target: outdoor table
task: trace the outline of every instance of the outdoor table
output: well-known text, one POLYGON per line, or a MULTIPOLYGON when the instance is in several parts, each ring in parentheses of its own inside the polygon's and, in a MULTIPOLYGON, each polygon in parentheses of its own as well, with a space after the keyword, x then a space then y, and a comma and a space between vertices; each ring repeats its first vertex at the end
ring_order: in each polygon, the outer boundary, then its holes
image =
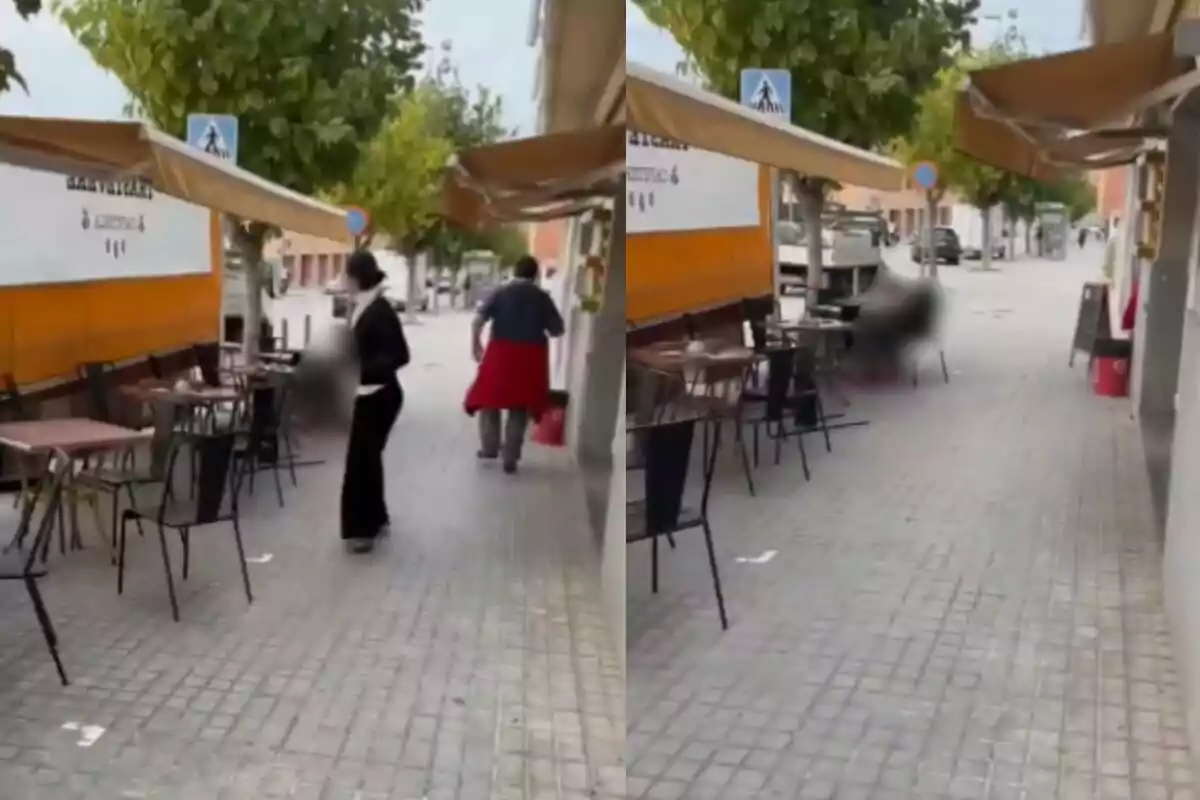
MULTIPOLYGON (((38 488, 28 501, 16 534, 6 549, 20 545, 28 531, 33 511, 44 487, 50 484, 53 455, 57 453, 64 457, 66 465, 63 477, 64 487, 55 507, 46 509, 47 514, 57 513, 61 505, 61 497, 73 488, 76 474, 75 462, 81 458, 99 453, 127 449, 151 438, 152 431, 139 431, 90 419, 78 418, 61 418, 17 422, 0 424, 0 447, 7 447, 27 455, 40 456, 43 462, 43 474, 37 481, 38 488)), ((81 546, 76 510, 72 507, 73 546, 81 546)))

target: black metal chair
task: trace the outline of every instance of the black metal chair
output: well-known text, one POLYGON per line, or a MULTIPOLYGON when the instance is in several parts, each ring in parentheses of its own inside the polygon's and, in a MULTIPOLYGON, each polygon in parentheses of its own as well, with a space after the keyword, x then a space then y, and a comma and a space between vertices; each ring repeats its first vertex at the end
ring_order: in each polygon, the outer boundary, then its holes
POLYGON ((61 501, 65 471, 71 468, 69 460, 54 458, 51 463, 52 478, 48 486, 41 487, 26 505, 22 512, 20 526, 22 531, 33 523, 37 502, 43 494, 46 500, 44 513, 32 542, 26 550, 14 546, 0 553, 0 581, 21 581, 25 586, 33 606, 42 633, 55 665, 61 684, 67 686, 69 682, 58 651, 58 638, 38 586, 38 580, 47 576, 46 554, 53 531, 55 515, 61 501), (39 565, 38 560, 39 553, 43 556, 39 565))
MULTIPOLYGON (((114 563, 118 546, 120 499, 122 491, 126 494, 131 510, 137 508, 136 488, 164 482, 169 492, 171 487, 168 477, 168 470, 173 444, 173 437, 178 427, 178 408, 170 403, 158 402, 153 404, 154 416, 154 430, 150 443, 149 465, 144 469, 138 469, 133 465, 106 467, 86 468, 76 477, 79 483, 92 489, 109 495, 111 499, 111 539, 114 563)), ((140 516, 136 519, 139 535, 145 535, 140 516)))
POLYGON ((812 347, 800 346, 796 354, 793 391, 796 402, 797 423, 801 430, 800 435, 820 431, 823 435, 826 451, 832 452, 828 420, 818 381, 819 370, 816 350, 812 347))
MULTIPOLYGON (((728 629, 728 623, 708 514, 708 504, 718 448, 714 446, 704 453, 702 489, 698 507, 684 504, 696 424, 705 420, 693 418, 653 424, 636 431, 642 438, 645 463, 644 474, 644 499, 627 502, 627 545, 649 539, 651 546, 652 592, 658 592, 658 539, 696 528, 703 530, 722 629, 728 629)), ((714 438, 720 439, 721 425, 719 421, 715 423, 714 438)))
MULTIPOLYGON (((767 354, 767 384, 765 392, 749 392, 746 397, 748 413, 744 421, 751 427, 752 435, 753 465, 757 468, 760 460, 760 429, 765 427, 767 437, 775 441, 775 465, 781 462, 783 441, 794 431, 788 427, 789 411, 795 412, 796 400, 792 393, 795 380, 797 347, 782 347, 773 350, 767 354)), ((806 480, 811 478, 805 449, 801 438, 799 449, 806 480)))
POLYGON ((156 523, 173 618, 178 623, 180 616, 166 534, 167 528, 179 531, 182 547, 182 579, 188 579, 190 562, 190 540, 193 529, 229 521, 234 534, 247 602, 253 601, 240 526, 238 500, 240 473, 233 468, 236 433, 232 431, 191 433, 176 431, 173 435, 166 479, 160 503, 156 510, 142 511, 131 507, 122 513, 118 542, 118 594, 123 594, 128 522, 144 519, 156 523), (196 487, 194 501, 184 502, 175 500, 172 487, 179 451, 186 447, 196 452, 197 471, 190 477, 196 487))
MULTIPOLYGON (((3 384, 0 388, 0 421, 27 421, 33 418, 31 406, 26 401, 12 373, 4 373, 3 384)), ((19 508, 22 501, 29 497, 30 486, 29 479, 33 460, 22 454, 8 454, 12 451, 0 451, 0 467, 10 458, 16 469, 20 490, 14 497, 13 508, 19 508)))
POLYGON ((709 432, 721 421, 730 421, 734 427, 735 439, 750 495, 756 495, 749 455, 742 432, 745 404, 745 394, 751 371, 755 368, 756 359, 715 359, 698 368, 689 390, 688 407, 695 409, 709 420, 703 430, 704 453, 711 448, 715 451, 719 445, 719 440, 709 432))
POLYGON ((210 387, 219 387, 221 383, 220 371, 221 359, 221 350, 219 342, 206 342, 192 345, 193 360, 203 382, 210 387))
POLYGON ((251 387, 246 427, 241 431, 234 456, 239 474, 248 476, 247 489, 253 495, 256 473, 268 469, 272 471, 280 508, 285 505, 280 468, 288 468, 293 486, 299 485, 295 469, 296 460, 291 425, 292 406, 291 402, 292 384, 290 376, 270 373, 251 387))
POLYGON ((152 377, 157 380, 164 380, 167 378, 166 369, 164 364, 162 358, 154 354, 147 355, 147 365, 152 377))

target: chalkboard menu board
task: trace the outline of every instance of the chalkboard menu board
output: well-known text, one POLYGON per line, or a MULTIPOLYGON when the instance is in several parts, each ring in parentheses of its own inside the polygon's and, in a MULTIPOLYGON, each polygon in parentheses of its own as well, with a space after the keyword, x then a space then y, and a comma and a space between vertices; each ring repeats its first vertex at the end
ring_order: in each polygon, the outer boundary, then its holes
POLYGON ((1096 341, 1111 338, 1111 327, 1109 301, 1109 287, 1107 283, 1087 283, 1082 288, 1078 312, 1069 361, 1069 366, 1073 366, 1076 353, 1080 351, 1087 353, 1090 362, 1095 350, 1096 341))

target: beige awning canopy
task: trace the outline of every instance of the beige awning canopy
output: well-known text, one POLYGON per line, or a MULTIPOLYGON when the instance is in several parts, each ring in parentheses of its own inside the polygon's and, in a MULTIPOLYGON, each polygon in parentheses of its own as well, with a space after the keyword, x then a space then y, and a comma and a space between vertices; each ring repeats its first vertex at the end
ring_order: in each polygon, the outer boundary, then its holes
POLYGON ((1200 73, 1194 72, 1188 60, 1175 57, 1173 35, 1164 33, 971 71, 966 89, 958 99, 955 116, 955 146, 959 150, 987 164, 1038 179, 1050 179, 1064 169, 1100 169, 1131 162, 1144 148, 1148 134, 1143 129, 1123 128, 1145 112, 1200 83, 1200 73))
POLYGON ((630 129, 686 143, 695 147, 778 168, 833 180, 843 184, 896 192, 904 187, 905 169, 895 160, 859 149, 761 114, 730 100, 720 97, 672 76, 632 62, 627 65, 626 94, 626 123, 630 129))
POLYGON ((305 196, 226 163, 140 122, 110 122, 24 117, 0 116, 0 162, 37 169, 111 180, 136 177, 150 181, 157 191, 203 207, 276 226, 282 229, 336 241, 350 241, 344 210, 305 196))
POLYGON ((541 220, 573 215, 594 207, 598 197, 611 195, 625 167, 625 132, 622 126, 607 126, 508 141, 461 152, 453 161, 443 184, 443 216, 462 227, 479 228, 504 222, 541 220))

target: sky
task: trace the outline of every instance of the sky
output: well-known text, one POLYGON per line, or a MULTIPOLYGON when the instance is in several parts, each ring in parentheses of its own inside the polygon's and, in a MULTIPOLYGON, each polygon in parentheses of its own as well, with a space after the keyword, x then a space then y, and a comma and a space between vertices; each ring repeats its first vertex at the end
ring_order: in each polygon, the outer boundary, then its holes
MULTIPOLYGON (((1023 34, 1031 52, 1059 52, 1086 46, 1082 34, 1083 0, 982 0, 981 15, 1006 17, 1009 11, 1017 12, 1015 22, 1023 34)), ((670 35, 652 26, 630 0, 626 0, 627 16, 626 38, 628 59, 671 73, 683 59, 683 53, 670 35)), ((1006 26, 1001 21, 982 19, 974 35, 977 43, 997 39, 1006 26)))
MULTIPOLYGON (((508 125, 533 134, 537 115, 533 95, 536 49, 526 46, 532 0, 428 0, 423 17, 423 37, 434 52, 442 41, 450 40, 461 77, 468 86, 484 85, 503 96, 508 125)), ((0 113, 121 120, 128 95, 119 81, 95 65, 90 56, 46 9, 28 22, 21 22, 9 0, 0 0, 0 42, 13 51, 31 92, 27 97, 19 88, 0 98, 0 113)))

